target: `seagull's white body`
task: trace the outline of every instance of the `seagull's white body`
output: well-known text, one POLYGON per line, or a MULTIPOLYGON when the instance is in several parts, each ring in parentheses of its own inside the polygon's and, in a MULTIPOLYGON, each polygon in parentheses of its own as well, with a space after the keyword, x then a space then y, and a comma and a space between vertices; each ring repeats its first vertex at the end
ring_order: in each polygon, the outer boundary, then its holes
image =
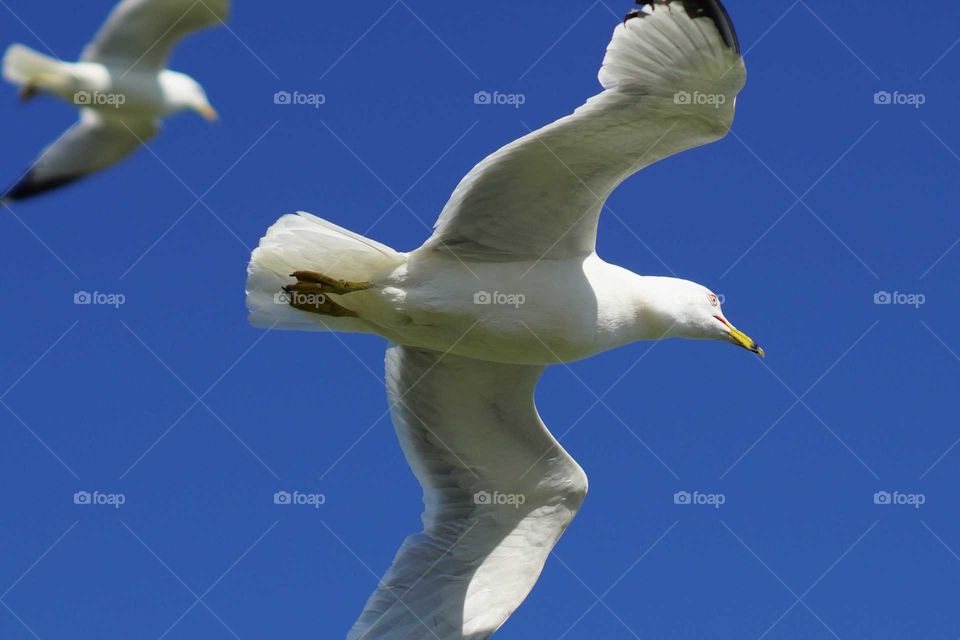
POLYGON ((369 296, 370 306, 359 315, 377 318, 377 332, 394 342, 473 358, 506 363, 544 365, 575 361, 636 341, 638 334, 649 340, 664 337, 666 328, 633 313, 643 295, 645 279, 623 268, 605 262, 593 253, 580 260, 554 260, 518 263, 512 262, 470 263, 469 270, 455 258, 432 252, 414 252, 402 266, 384 278, 380 296, 369 296))
POLYGON ((424 490, 423 532, 408 537, 350 632, 347 640, 482 640, 497 630, 532 589, 553 546, 573 518, 587 491, 586 475, 543 425, 534 403, 534 390, 545 365, 582 359, 631 342, 675 337, 726 340, 762 354, 761 348, 725 320, 717 297, 699 284, 671 278, 644 277, 603 261, 595 252, 597 224, 606 198, 625 178, 657 160, 723 138, 732 121, 736 96, 746 80, 732 23, 718 0, 656 0, 616 29, 599 76, 605 90, 574 113, 493 153, 465 177, 441 214, 432 237, 419 249, 405 254, 308 214, 284 216, 270 229, 251 258, 247 291, 252 323, 269 328, 377 333, 392 341, 386 357, 386 387, 396 430, 408 461, 424 490))
POLYGON ((62 63, 58 82, 47 81, 46 91, 76 105, 80 94, 99 94, 105 96, 123 96, 122 103, 107 100, 82 106, 98 112, 105 117, 119 116, 124 117, 159 119, 194 107, 196 95, 194 88, 196 81, 186 74, 165 69, 158 71, 143 71, 113 62, 107 64, 92 62, 62 63))
POLYGON ((211 120, 216 117, 203 88, 192 77, 165 68, 172 49, 182 37, 198 29, 221 23, 229 12, 229 0, 123 0, 114 10, 94 40, 89 44, 78 62, 64 62, 16 44, 9 47, 3 59, 3 75, 8 81, 20 85, 25 98, 41 92, 57 96, 80 108, 80 120, 42 153, 23 177, 3 195, 4 200, 22 199, 63 185, 117 163, 158 133, 161 119, 183 110, 195 110, 211 120))

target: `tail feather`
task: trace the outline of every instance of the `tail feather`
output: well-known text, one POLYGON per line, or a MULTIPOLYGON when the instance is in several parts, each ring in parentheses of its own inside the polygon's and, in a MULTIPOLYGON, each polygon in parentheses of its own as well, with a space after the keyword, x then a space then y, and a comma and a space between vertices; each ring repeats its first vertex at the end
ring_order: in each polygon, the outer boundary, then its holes
POLYGON ((23 45, 15 44, 8 48, 3 58, 2 67, 3 77, 11 83, 26 86, 42 86, 57 82, 64 77, 63 63, 55 58, 38 52, 23 45))
POLYGON ((337 318, 323 317, 293 308, 286 302, 283 288, 298 281, 291 274, 300 271, 314 271, 335 278, 354 281, 369 281, 389 272, 404 262, 405 256, 388 247, 307 213, 301 213, 282 216, 269 230, 253 253, 248 267, 247 300, 251 323, 257 327, 315 331, 331 330, 363 332, 363 324, 352 318, 337 318))

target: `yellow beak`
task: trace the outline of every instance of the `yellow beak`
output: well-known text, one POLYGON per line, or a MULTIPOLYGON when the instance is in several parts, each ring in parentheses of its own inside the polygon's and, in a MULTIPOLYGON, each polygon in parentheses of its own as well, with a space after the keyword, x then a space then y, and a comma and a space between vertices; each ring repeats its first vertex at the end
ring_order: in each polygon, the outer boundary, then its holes
POLYGON ((730 326, 730 332, 729 334, 734 343, 762 357, 766 356, 764 350, 751 338, 744 333, 730 326))
POLYGON ((751 338, 731 325, 726 319, 717 314, 716 319, 723 323, 728 329, 728 334, 730 338, 731 342, 756 354, 761 357, 765 356, 764 350, 751 338))
POLYGON ((205 119, 211 122, 215 122, 219 120, 219 115, 217 111, 211 106, 208 104, 199 108, 198 111, 205 119))

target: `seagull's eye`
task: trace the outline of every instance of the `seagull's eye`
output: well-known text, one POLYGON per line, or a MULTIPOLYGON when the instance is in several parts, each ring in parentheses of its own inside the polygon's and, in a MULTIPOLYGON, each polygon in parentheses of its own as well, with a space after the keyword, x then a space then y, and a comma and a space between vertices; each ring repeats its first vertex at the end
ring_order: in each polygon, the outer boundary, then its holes
POLYGON ((708 294, 708 299, 712 307, 719 308, 720 304, 718 297, 714 293, 708 294))

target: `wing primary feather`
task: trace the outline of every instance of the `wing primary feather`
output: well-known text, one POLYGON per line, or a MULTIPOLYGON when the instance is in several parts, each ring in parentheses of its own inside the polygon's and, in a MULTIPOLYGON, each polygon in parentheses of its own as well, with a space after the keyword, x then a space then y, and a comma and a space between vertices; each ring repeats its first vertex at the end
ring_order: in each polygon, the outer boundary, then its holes
POLYGON ((159 129, 159 121, 147 118, 123 119, 111 116, 104 116, 90 109, 85 109, 81 111, 80 121, 45 149, 31 167, 2 197, 7 201, 16 201, 39 195, 68 185, 88 175, 113 166, 133 153, 143 142, 152 138, 159 129))
POLYGON ((3 202, 13 202, 18 201, 66 186, 82 178, 82 175, 68 176, 64 176, 43 180, 36 180, 34 171, 29 171, 6 191, 0 198, 3 202))
MULTIPOLYGON (((726 8, 720 0, 636 0, 636 4, 643 7, 649 6, 653 11, 658 6, 665 6, 675 2, 680 2, 689 16, 693 18, 707 17, 716 25, 726 45, 734 50, 738 54, 742 53, 739 38, 733 23, 726 8)), ((629 12, 625 18, 624 23, 632 19, 647 17, 650 13, 640 9, 629 12)))

